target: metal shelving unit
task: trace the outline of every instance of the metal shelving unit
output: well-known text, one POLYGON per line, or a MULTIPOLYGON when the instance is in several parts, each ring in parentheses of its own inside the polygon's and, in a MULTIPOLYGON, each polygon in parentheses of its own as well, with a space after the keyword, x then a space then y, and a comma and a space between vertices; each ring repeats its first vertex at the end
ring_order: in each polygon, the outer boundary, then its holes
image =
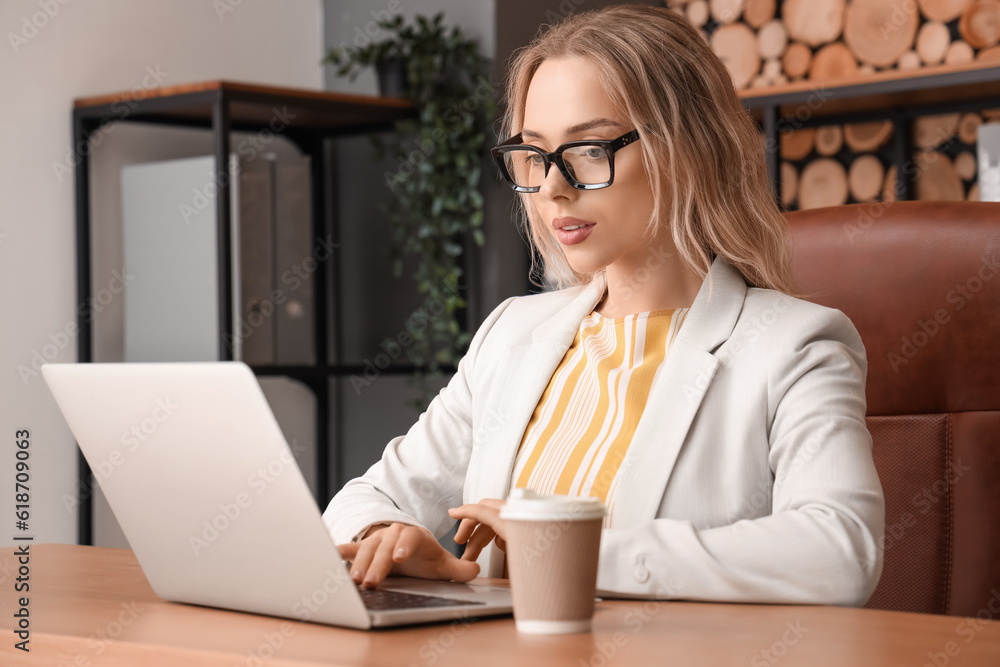
MULTIPOLYGON (((230 136, 232 131, 271 131, 290 140, 312 159, 313 239, 331 236, 334 243, 338 241, 331 149, 326 139, 392 129, 395 119, 414 111, 408 100, 362 96, 222 81, 207 82, 75 99, 72 117, 73 146, 77 147, 75 176, 77 272, 77 304, 89 304, 92 293, 91 248, 92 244, 89 160, 92 134, 112 122, 134 122, 203 128, 212 131, 216 169, 217 269, 219 314, 219 360, 232 360, 232 351, 225 341, 233 331, 230 180, 230 136), (273 121, 280 114, 282 118, 280 130, 273 121)), ((330 378, 358 372, 358 367, 331 362, 341 360, 338 335, 329 350, 329 284, 336 291, 333 260, 320 262, 314 283, 314 338, 317 364, 309 366, 253 366, 256 375, 284 375, 305 383, 313 392, 317 401, 316 440, 317 498, 321 505, 328 499, 330 453, 330 378)), ((93 361, 93 323, 85 308, 78 308, 78 362, 93 361)), ((92 499, 90 495, 79 504, 78 543, 92 544, 92 499)), ((90 488, 90 467, 78 450, 78 481, 82 488, 90 488)), ((333 298, 333 322, 340 323, 339 298, 333 298)), ((393 372, 407 372, 408 368, 396 367, 393 372)))

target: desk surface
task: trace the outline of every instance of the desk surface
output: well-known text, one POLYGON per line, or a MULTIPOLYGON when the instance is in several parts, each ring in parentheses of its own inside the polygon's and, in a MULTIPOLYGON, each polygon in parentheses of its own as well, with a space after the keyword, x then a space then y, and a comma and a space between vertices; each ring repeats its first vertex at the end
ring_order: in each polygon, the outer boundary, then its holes
MULTIPOLYGON (((1000 665, 1000 620, 984 620, 831 607, 599 601, 591 634, 542 637, 517 634, 511 617, 365 632, 161 601, 151 590, 131 551, 55 544, 30 546, 30 655, 13 648, 11 591, 18 567, 11 548, 0 549, 0 584, 3 588, 1 664, 42 666, 145 665, 283 667, 313 665, 360 665, 485 667, 489 665, 570 665, 574 667, 659 664, 714 666, 828 665, 845 666, 1000 665)), ((1000 594, 994 610, 983 609, 982 618, 1000 618, 1000 594)))

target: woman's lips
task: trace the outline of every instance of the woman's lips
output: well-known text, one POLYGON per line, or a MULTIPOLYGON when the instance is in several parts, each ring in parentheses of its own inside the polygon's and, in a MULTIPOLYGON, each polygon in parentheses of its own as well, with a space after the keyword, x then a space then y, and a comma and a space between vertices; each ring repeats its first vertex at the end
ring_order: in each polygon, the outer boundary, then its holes
POLYGON ((590 235, 596 224, 576 218, 555 218, 553 225, 557 239, 563 245, 574 245, 582 242, 590 235))

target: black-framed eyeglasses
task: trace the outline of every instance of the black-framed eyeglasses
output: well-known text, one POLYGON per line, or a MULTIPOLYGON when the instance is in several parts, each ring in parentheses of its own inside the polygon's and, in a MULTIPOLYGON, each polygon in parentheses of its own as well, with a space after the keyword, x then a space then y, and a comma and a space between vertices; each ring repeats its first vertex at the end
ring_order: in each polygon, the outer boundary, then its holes
POLYGON ((496 146, 491 151, 503 177, 517 192, 534 193, 539 191, 552 164, 556 165, 569 184, 578 190, 595 190, 610 186, 614 179, 614 154, 622 148, 639 140, 638 130, 633 130, 613 140, 586 140, 566 142, 549 154, 536 146, 523 145, 520 133, 496 146))

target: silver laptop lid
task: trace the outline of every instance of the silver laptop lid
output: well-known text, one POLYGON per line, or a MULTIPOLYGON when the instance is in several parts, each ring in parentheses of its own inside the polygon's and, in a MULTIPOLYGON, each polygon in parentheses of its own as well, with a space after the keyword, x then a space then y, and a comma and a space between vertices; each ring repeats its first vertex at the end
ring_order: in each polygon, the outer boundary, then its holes
POLYGON ((359 628, 370 628, 371 620, 322 521, 321 516, 254 375, 245 364, 238 362, 202 363, 86 364, 46 364, 41 371, 153 589, 161 598, 359 628))

